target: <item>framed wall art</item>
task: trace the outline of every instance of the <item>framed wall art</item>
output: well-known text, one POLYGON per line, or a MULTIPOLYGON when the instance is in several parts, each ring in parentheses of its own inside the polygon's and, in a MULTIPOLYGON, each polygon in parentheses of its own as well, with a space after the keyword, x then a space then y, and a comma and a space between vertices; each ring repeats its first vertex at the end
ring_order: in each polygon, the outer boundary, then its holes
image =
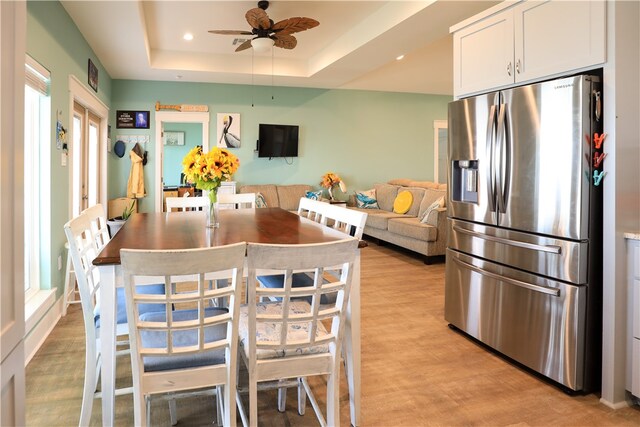
POLYGON ((167 146, 181 146, 185 145, 185 132, 179 131, 164 131, 163 144, 167 146))
POLYGON ((217 146, 221 148, 239 148, 241 143, 240 136, 240 113, 217 113, 217 146))
POLYGON ((98 70, 97 68, 90 58, 88 60, 88 82, 92 89, 96 92, 98 92, 98 70))

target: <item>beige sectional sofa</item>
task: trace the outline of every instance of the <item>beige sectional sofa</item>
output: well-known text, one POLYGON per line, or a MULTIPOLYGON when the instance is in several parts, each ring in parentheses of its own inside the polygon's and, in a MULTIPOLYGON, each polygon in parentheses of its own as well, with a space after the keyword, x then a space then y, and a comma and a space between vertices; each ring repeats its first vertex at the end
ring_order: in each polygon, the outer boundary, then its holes
POLYGON ((368 213, 364 234, 408 249, 419 253, 425 256, 425 262, 429 264, 445 254, 447 233, 446 220, 447 222, 446 207, 436 209, 430 212, 423 224, 420 219, 430 205, 443 196, 446 201, 446 184, 441 184, 425 181, 414 181, 407 179, 397 179, 384 184, 374 184, 379 209, 363 209, 355 207, 355 196, 351 198, 349 202, 350 208, 364 211, 368 213), (414 199, 407 214, 398 214, 393 212, 393 205, 397 195, 402 190, 410 191, 414 199))
POLYGON ((313 191, 313 187, 309 185, 297 184, 299 185, 285 185, 264 184, 260 185, 245 185, 240 187, 238 191, 240 193, 261 193, 266 203, 267 207, 278 207, 290 211, 297 211, 300 198, 305 196, 308 191, 313 191))

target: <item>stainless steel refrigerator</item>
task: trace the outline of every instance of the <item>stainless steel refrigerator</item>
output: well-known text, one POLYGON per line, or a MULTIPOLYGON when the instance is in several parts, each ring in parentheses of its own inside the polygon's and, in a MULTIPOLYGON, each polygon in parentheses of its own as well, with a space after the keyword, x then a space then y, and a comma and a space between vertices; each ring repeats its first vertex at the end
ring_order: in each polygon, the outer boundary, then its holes
POLYGON ((592 391, 600 386, 601 318, 602 154, 595 147, 602 128, 600 79, 596 76, 580 75, 454 101, 449 104, 448 179, 449 186, 448 203, 449 230, 446 262, 445 319, 455 327, 513 360, 561 384, 569 390, 592 391))

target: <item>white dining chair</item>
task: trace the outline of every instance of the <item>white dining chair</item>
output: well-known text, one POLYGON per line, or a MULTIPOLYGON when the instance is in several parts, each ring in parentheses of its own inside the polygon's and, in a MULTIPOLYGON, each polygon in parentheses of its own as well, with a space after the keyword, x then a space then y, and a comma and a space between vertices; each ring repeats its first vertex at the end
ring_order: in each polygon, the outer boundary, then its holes
POLYGON ((249 380, 249 414, 245 410, 239 394, 238 404, 243 424, 254 426, 258 424, 257 398, 258 382, 275 381, 273 387, 281 389, 282 383, 278 380, 297 379, 300 396, 308 396, 321 425, 339 425, 339 368, 345 316, 358 244, 358 239, 348 238, 344 240, 321 244, 293 245, 247 244, 248 277, 247 282, 248 304, 240 308, 240 352, 247 367, 249 380), (326 420, 305 377, 314 375, 327 375, 326 398, 326 420), (256 271, 265 269, 281 275, 282 286, 274 288, 264 288, 258 283, 256 271), (309 286, 296 288, 292 287, 293 270, 308 271, 314 279, 309 286), (341 276, 335 281, 327 282, 323 279, 324 269, 341 265, 341 276), (333 303, 327 306, 320 306, 321 295, 334 292, 338 296, 333 303), (260 302, 262 297, 274 298, 278 300, 260 302), (325 322, 330 324, 329 330, 325 326, 325 322))
POLYGON ((297 213, 298 215, 312 220, 316 222, 320 222, 322 217, 322 212, 331 204, 315 200, 304 197, 302 197, 299 202, 299 205, 297 213))
POLYGON ((167 212, 172 212, 174 209, 183 211, 192 210, 203 210, 207 209, 209 205, 209 201, 207 197, 199 196, 195 197, 166 197, 166 206, 167 212))
MULTIPOLYGON (((150 407, 152 395, 171 393, 171 400, 181 396, 184 392, 216 387, 216 394, 218 423, 228 426, 236 426, 236 368, 238 348, 238 319, 246 246, 244 242, 226 246, 198 249, 149 251, 126 249, 121 249, 121 257, 131 340, 134 405, 134 426, 150 426, 150 407), (165 289, 171 290, 161 295, 150 295, 140 292, 143 283, 158 275, 164 278, 165 289), (192 275, 196 283, 193 288, 176 293, 169 284, 186 280, 192 275), (229 286, 218 289, 209 289, 207 275, 227 278, 229 286), (229 305, 225 308, 209 307, 208 301, 213 298, 229 298, 229 305), (142 313, 145 306, 162 306, 162 311, 142 313), (182 309, 171 310, 174 304, 182 309)), ((177 421, 177 417, 172 417, 172 425, 177 421)))
POLYGON ((219 193, 217 196, 217 200, 221 207, 222 208, 242 209, 243 208, 255 208, 256 204, 256 197, 255 193, 239 193, 235 194, 225 193, 219 193))
POLYGON ((320 222, 324 225, 331 227, 344 233, 361 240, 363 235, 365 225, 368 216, 366 212, 350 209, 336 205, 327 204, 328 206, 322 211, 322 217, 320 222))
MULTIPOLYGON (((104 246, 110 241, 105 214, 102 205, 98 204, 85 210, 81 214, 64 225, 64 229, 69 245, 69 254, 71 258, 80 296, 85 330, 85 368, 83 394, 79 425, 84 426, 89 425, 94 398, 101 397, 96 392, 101 363, 100 347, 98 343, 100 336, 100 295, 101 285, 99 271, 92 261, 104 246)), ((124 291, 121 287, 117 293, 117 311, 116 315, 117 325, 116 332, 117 336, 128 336, 128 329, 124 299, 124 291)), ((152 293, 164 293, 164 285, 160 284, 146 287, 144 291, 152 293)), ((115 391, 117 395, 131 393, 131 387, 115 391)), ((117 356, 128 354, 128 350, 116 352, 117 356)), ((146 311, 157 307, 145 307, 146 311)))

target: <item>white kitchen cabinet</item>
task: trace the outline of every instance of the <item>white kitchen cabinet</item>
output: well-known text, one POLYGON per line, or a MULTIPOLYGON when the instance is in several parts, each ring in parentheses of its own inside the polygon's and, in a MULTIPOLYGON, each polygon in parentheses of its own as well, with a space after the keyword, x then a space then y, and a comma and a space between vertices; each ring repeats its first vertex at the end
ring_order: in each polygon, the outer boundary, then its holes
POLYGON ((606 49, 605 0, 589 1, 563 1, 559 0, 533 1, 507 2, 496 6, 451 28, 454 35, 454 94, 456 98, 468 95, 568 74, 604 63, 606 49))
POLYGON ((627 383, 627 388, 635 397, 640 399, 640 234, 629 233, 624 235, 627 237, 627 252, 629 285, 627 289, 628 293, 628 335, 627 370, 628 374, 627 383))

